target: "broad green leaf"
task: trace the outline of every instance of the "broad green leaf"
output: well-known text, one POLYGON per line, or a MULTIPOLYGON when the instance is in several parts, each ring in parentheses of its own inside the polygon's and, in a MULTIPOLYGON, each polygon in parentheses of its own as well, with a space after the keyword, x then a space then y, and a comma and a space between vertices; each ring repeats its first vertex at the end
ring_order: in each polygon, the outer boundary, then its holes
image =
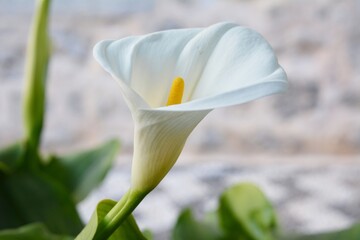
POLYGON ((228 189, 221 195, 219 209, 218 211, 220 223, 226 233, 231 239, 252 240, 270 240, 274 239, 273 234, 276 227, 276 215, 274 209, 261 191, 256 185, 249 183, 243 183, 233 186, 228 189))
POLYGON ((8 191, 4 188, 3 183, 4 185, 4 178, 8 176, 4 175, 1 175, 0 173, 0 229, 14 228, 22 225, 26 223, 21 215, 18 211, 14 203, 10 197, 8 195, 8 191))
POLYGON ((358 223, 347 229, 332 232, 317 234, 308 235, 300 236, 294 236, 282 237, 281 240, 359 240, 360 238, 360 223, 358 223))
MULTIPOLYGON (((108 212, 114 207, 116 203, 115 201, 106 199, 99 202, 96 208, 96 210, 93 214, 89 222, 83 230, 76 238, 75 240, 91 240, 94 238, 98 225, 108 212)), ((146 240, 146 239, 138 227, 135 220, 131 214, 126 221, 107 239, 110 240, 146 240)))
POLYGON ((0 229, 13 228, 26 224, 36 222, 43 222, 51 232, 58 234, 75 235, 79 233, 83 227, 83 225, 77 212, 75 205, 67 191, 59 183, 55 182, 52 178, 41 173, 36 173, 28 171, 22 171, 0 177, 0 208, 1 212, 0 223, 0 229))
POLYGON ((70 192, 75 202, 78 202, 85 198, 92 190, 100 184, 110 169, 115 159, 120 147, 119 141, 112 140, 94 149, 83 152, 62 157, 51 157, 49 164, 45 166, 44 170, 64 185, 66 189, 70 192))
POLYGON ((172 234, 172 240, 186 240, 190 239, 203 240, 217 240, 224 239, 218 227, 216 222, 201 222, 195 219, 190 209, 185 209, 180 215, 174 228, 172 234))
POLYGON ((48 20, 50 0, 37 0, 35 13, 28 44, 26 65, 25 86, 23 104, 23 115, 25 135, 25 139, 32 151, 36 151, 40 142, 41 134, 43 123, 45 107, 45 92, 47 71, 50 54, 50 43, 47 30, 48 26, 48 20))
POLYGON ((32 224, 26 225, 19 228, 0 231, 0 239, 3 240, 70 240, 74 238, 67 236, 65 236, 55 235, 49 232, 47 228, 42 224, 38 223, 34 223, 32 224))
POLYGON ((23 144, 19 142, 0 150, 0 172, 10 173, 13 171, 20 165, 21 161, 21 157, 23 153, 24 149, 23 144))

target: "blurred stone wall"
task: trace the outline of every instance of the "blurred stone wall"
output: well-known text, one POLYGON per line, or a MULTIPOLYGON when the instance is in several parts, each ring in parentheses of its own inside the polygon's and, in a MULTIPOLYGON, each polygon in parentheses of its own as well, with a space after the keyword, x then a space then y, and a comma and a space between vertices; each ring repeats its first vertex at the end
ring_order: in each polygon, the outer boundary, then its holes
MULTIPOLYGON (((53 40, 53 56, 50 67, 47 92, 48 102, 43 145, 45 151, 68 151, 97 144, 113 136, 123 141, 123 153, 131 153, 133 125, 130 114, 122 98, 117 84, 92 58, 92 46, 101 39, 113 39, 172 28, 200 27, 223 21, 231 21, 257 30, 271 43, 289 77, 290 89, 287 94, 268 97, 248 104, 215 110, 203 121, 190 137, 184 154, 212 154, 360 154, 360 1, 356 0, 266 0, 262 1, 210 0, 139 0, 135 1, 115 0, 53 0, 51 23, 51 36, 53 40)), ((0 0, 0 147, 22 137, 21 116, 21 103, 26 43, 34 1, 24 0, 0 0)))

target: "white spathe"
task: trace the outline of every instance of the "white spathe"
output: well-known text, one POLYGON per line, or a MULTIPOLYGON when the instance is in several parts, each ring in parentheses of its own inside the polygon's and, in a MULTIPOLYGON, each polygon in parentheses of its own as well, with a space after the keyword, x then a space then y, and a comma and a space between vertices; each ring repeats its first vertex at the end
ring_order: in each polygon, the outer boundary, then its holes
POLYGON ((271 47, 261 35, 250 29, 242 27, 232 23, 220 23, 207 28, 183 29, 158 32, 147 35, 130 37, 118 40, 107 40, 99 42, 94 49, 94 56, 104 69, 119 81, 122 92, 131 111, 135 124, 134 154, 132 170, 132 188, 144 191, 149 191, 156 186, 172 167, 180 154, 187 138, 194 128, 212 109, 247 102, 268 95, 285 91, 287 87, 287 78, 285 72, 278 63, 277 59, 271 47), (185 87, 182 104, 166 106, 167 99, 174 77, 182 77, 185 82, 185 87))

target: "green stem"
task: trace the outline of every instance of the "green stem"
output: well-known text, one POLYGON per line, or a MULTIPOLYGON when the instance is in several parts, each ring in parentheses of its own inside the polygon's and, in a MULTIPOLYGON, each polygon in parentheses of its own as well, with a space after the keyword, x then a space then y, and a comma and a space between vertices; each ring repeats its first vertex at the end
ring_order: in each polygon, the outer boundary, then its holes
POLYGON ((22 159, 23 162, 22 162, 21 166, 27 169, 38 169, 40 161, 40 157, 38 148, 36 147, 27 140, 25 141, 24 142, 24 150, 22 154, 23 154, 21 159, 22 159))
POLYGON ((23 115, 25 135, 25 140, 32 149, 37 149, 40 143, 41 134, 43 123, 45 104, 45 85, 48 65, 50 54, 50 45, 47 31, 48 25, 48 18, 49 14, 50 0, 37 0, 36 5, 36 9, 28 44, 27 53, 25 77, 25 86, 23 104, 23 115))
POLYGON ((101 240, 108 239, 120 226, 134 210, 140 203, 145 197, 149 192, 142 192, 130 189, 121 199, 101 221, 98 226, 98 228, 93 240, 101 240))

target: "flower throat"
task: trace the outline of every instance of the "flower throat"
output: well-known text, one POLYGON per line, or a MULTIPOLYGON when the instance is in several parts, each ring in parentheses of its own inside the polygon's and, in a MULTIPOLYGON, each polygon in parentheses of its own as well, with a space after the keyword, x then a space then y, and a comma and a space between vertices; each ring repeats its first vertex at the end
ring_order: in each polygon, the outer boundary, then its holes
POLYGON ((180 77, 176 77, 173 81, 168 97, 167 103, 166 106, 181 104, 184 91, 184 80, 180 77))

